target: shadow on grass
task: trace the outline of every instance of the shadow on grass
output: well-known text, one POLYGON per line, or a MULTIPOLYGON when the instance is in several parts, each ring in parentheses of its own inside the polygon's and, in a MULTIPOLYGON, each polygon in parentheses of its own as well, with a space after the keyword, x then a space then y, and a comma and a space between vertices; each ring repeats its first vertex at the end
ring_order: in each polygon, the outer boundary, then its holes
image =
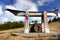
POLYGON ((58 40, 60 40, 60 35, 58 35, 58 40))

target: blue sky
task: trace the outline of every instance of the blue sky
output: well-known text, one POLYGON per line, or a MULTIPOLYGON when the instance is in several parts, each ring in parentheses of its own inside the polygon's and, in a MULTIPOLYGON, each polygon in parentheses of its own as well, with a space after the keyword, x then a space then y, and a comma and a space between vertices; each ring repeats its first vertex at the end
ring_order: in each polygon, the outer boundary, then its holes
MULTIPOLYGON (((53 8, 58 8, 59 9, 58 13, 60 13, 60 0, 0 0, 0 22, 11 21, 18 21, 22 19, 18 19, 20 18, 15 16, 9 12, 5 11, 6 7, 7 6, 11 8, 13 8, 13 7, 20 10, 24 10, 35 11, 49 11, 55 9, 53 8)), ((30 22, 33 20, 35 20, 35 18, 29 18, 30 22), (31 21, 31 19, 32 19, 32 20, 31 21)), ((41 19, 37 18, 38 21, 41 19)), ((22 20, 24 19, 23 17, 22 20)))

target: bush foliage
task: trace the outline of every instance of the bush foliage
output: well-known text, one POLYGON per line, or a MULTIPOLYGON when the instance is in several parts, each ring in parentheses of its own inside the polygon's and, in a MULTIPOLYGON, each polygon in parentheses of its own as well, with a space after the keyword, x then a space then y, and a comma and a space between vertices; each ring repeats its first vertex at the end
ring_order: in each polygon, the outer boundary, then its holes
POLYGON ((4 30, 9 29, 19 28, 24 26, 24 22, 20 21, 18 22, 5 22, 4 24, 0 24, 0 30, 4 30))

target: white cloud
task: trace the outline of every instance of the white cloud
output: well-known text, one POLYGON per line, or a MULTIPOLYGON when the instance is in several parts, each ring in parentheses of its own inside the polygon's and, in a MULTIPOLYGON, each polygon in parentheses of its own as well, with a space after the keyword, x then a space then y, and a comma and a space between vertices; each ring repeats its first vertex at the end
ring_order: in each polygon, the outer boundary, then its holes
POLYGON ((34 0, 38 3, 35 3, 30 0, 15 0, 17 1, 14 5, 17 9, 22 10, 28 11, 26 10, 31 11, 38 11, 37 6, 41 6, 45 4, 45 2, 49 2, 47 3, 55 1, 53 0, 34 0))
POLYGON ((25 17, 15 16, 14 19, 14 21, 25 21, 25 17))
POLYGON ((55 1, 53 0, 33 0, 36 1, 35 3, 30 0, 15 0, 17 1, 14 5, 17 9, 21 10, 30 11, 38 11, 38 8, 36 7, 44 5, 46 1, 47 2, 49 2, 47 3, 55 1), (37 3, 36 4, 36 2, 37 2, 37 3))
POLYGON ((15 15, 8 11, 5 11, 5 15, 4 16, 8 18, 13 18, 15 15))
POLYGON ((35 5, 32 1, 31 3, 31 0, 17 0, 17 1, 14 5, 17 9, 21 10, 30 11, 28 10, 33 11, 38 11, 36 4, 35 5))
POLYGON ((6 17, 1 17, 0 20, 1 18, 1 23, 7 22, 8 20, 8 18, 6 17))
POLYGON ((50 3, 48 2, 53 2, 55 0, 38 0, 37 2, 38 6, 41 6, 45 4, 45 2, 50 3))
POLYGON ((60 17, 60 13, 59 12, 58 17, 60 17))
POLYGON ((28 11, 38 11, 36 7, 32 6, 28 11))
POLYGON ((55 0, 39 0, 37 1, 44 2, 51 2, 55 0))

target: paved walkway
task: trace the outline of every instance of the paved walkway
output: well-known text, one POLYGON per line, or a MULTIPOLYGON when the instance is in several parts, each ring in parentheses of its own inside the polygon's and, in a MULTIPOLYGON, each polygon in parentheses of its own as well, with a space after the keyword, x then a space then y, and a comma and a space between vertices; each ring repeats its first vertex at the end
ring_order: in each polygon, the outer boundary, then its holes
POLYGON ((28 33, 24 34, 23 32, 12 32, 13 35, 17 35, 24 36, 49 36, 56 35, 60 35, 60 32, 55 32, 51 31, 50 33, 28 33))

